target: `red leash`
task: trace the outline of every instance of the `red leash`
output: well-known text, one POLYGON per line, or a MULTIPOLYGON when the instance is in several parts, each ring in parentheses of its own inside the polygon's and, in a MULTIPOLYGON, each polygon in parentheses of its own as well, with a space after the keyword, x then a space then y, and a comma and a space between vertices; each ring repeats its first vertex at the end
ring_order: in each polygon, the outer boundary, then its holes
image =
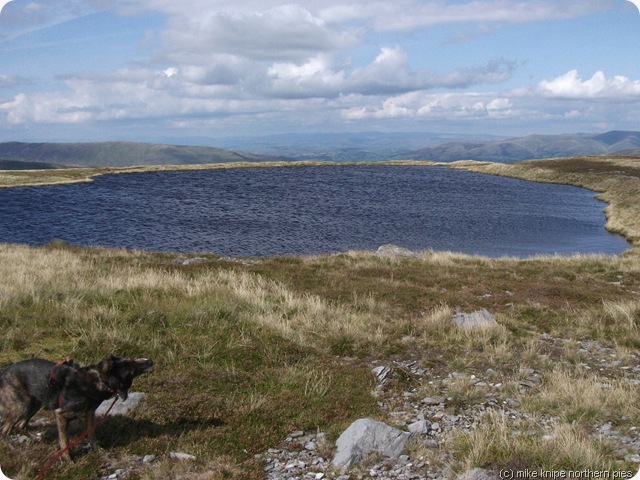
POLYGON ((59 450, 47 463, 39 472, 35 480, 43 480, 47 472, 58 459, 66 452, 80 442, 97 428, 97 426, 101 424, 114 406, 118 398, 117 394, 113 401, 104 415, 103 415, 91 426, 78 436, 63 449, 59 450))

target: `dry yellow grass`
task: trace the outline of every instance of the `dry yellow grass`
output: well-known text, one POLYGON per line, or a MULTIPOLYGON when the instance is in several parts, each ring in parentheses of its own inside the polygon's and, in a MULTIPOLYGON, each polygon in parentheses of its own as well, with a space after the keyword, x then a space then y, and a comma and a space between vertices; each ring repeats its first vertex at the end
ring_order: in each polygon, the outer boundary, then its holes
POLYGON ((547 375, 542 386, 532 394, 526 395, 520 399, 527 410, 552 416, 560 415, 566 423, 571 424, 578 422, 585 424, 603 422, 611 418, 624 418, 632 425, 637 425, 640 421, 640 407, 637 402, 640 395, 640 387, 623 378, 612 379, 594 374, 586 374, 576 368, 559 367, 555 369, 547 375))
POLYGON ((569 469, 576 471, 587 469, 601 471, 614 469, 614 464, 608 460, 605 447, 593 439, 581 429, 568 424, 558 423, 552 425, 550 429, 543 429, 534 419, 515 422, 503 414, 491 411, 485 414, 470 433, 461 432, 449 439, 460 455, 456 460, 460 470, 464 471, 480 465, 495 462, 503 469, 523 470, 528 469, 539 471, 557 471, 569 469), (516 436, 513 432, 526 432, 516 436))

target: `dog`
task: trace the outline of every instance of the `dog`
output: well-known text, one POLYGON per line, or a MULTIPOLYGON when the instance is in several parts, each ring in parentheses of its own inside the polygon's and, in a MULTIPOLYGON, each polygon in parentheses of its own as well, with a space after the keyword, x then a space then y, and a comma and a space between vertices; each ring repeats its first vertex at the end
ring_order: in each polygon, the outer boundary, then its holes
MULTIPOLYGON (((67 460, 71 459, 67 446, 68 438, 67 430, 69 422, 77 417, 84 416, 87 429, 92 429, 95 422, 95 411, 102 402, 118 394, 125 401, 134 378, 153 370, 153 361, 145 358, 131 359, 112 355, 97 364, 83 367, 72 361, 56 362, 37 358, 21 361, 8 366, 0 372, 0 413, 3 417, 1 433, 8 436, 14 428, 28 433, 28 421, 42 408, 53 410, 55 414, 60 448, 65 450, 64 456, 67 460)), ((89 439, 92 445, 96 446, 92 430, 89 439)))

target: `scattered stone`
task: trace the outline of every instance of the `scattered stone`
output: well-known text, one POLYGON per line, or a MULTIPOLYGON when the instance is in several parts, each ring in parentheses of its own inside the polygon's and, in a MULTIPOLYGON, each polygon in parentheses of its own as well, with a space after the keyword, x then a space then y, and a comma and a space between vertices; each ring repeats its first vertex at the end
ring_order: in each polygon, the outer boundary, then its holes
POLYGON ((430 422, 426 420, 419 420, 407 426, 410 433, 419 435, 428 434, 431 426, 430 422))
POLYGON ((181 265, 185 266, 203 263, 210 261, 209 259, 202 257, 192 257, 194 258, 183 259, 185 260, 180 259, 176 259, 175 262, 181 265))
POLYGON ((148 464, 154 462, 156 458, 156 456, 151 454, 152 455, 145 455, 143 458, 143 463, 148 464))
POLYGON ((379 383, 383 383, 387 378, 387 377, 391 371, 392 370, 388 367, 384 366, 379 366, 372 369, 372 372, 376 377, 379 383))
POLYGON ((186 453, 178 452, 170 452, 169 455, 170 458, 178 460, 196 460, 196 457, 192 455, 186 453))
POLYGON ((248 259, 226 256, 222 257, 221 256, 218 260, 222 262, 225 262, 241 264, 246 266, 257 265, 261 264, 264 262, 262 260, 254 259, 248 259))
MULTIPOLYGON (((453 372, 430 366, 427 370, 416 357, 412 359, 371 360, 374 378, 388 368, 387 383, 400 371, 409 382, 400 388, 385 388, 379 383, 375 391, 378 406, 391 423, 386 428, 408 429, 417 448, 414 452, 424 452, 425 457, 409 458, 405 451, 395 458, 381 458, 379 452, 362 450, 355 452, 372 463, 354 467, 352 471, 342 471, 322 455, 328 453, 324 434, 309 434, 293 439, 289 437, 277 448, 271 448, 256 458, 262 461, 266 480, 349 480, 371 478, 378 480, 498 480, 498 474, 492 470, 474 469, 457 476, 447 465, 455 464, 455 459, 447 450, 447 439, 450 434, 458 432, 473 432, 478 426, 478 420, 491 410, 509 420, 513 436, 534 436, 545 441, 558 441, 552 433, 559 419, 544 413, 536 422, 537 427, 530 428, 531 416, 523 410, 516 392, 510 398, 506 393, 506 386, 512 386, 512 379, 502 377, 502 373, 491 369, 468 370, 453 372), (455 402, 448 388, 460 381, 478 387, 467 403, 455 402), (419 395, 423 387, 440 394, 423 398, 419 395), (309 449, 310 443, 318 443, 317 449, 309 449)), ((615 350, 604 346, 598 342, 567 340, 548 335, 540 338, 554 347, 582 348, 587 363, 601 375, 600 382, 604 385, 619 377, 621 371, 630 384, 640 384, 640 353, 631 353, 628 358, 621 359, 615 350)), ((640 427, 631 427, 618 430, 615 422, 603 422, 592 426, 597 438, 612 445, 612 453, 619 462, 640 464, 640 427)), ((542 383, 541 373, 533 368, 521 368, 515 382, 522 394, 542 383)), ((628 418, 620 417, 623 424, 628 418)))
POLYGON ((457 313, 453 318, 454 323, 459 327, 464 329, 485 328, 498 325, 493 315, 485 309, 484 309, 470 313, 457 313))
POLYGON ((337 451, 332 461, 332 465, 337 468, 347 468, 360 462, 366 454, 375 452, 387 457, 396 458, 401 455, 410 436, 409 432, 404 432, 383 423, 370 419, 359 419, 352 423, 342 434, 336 442, 337 451))
POLYGON ((519 385, 528 388, 534 388, 536 384, 530 381, 528 381, 524 380, 519 382, 519 385))
MULTIPOLYGON (((145 394, 140 392, 130 392, 126 401, 116 401, 109 413, 110 416, 122 415, 126 415, 139 405, 140 402, 145 398, 145 394)), ((96 416, 101 416, 107 413, 113 402, 113 398, 102 402, 96 411, 96 416)))
POLYGON ((479 468, 475 468, 467 471, 463 474, 458 477, 458 480, 495 480, 500 477, 485 469, 479 468))
POLYGON ((412 257, 416 255, 414 252, 403 247, 398 246, 390 244, 386 244, 378 247, 376 254, 381 257, 389 257, 393 258, 402 257, 412 257))

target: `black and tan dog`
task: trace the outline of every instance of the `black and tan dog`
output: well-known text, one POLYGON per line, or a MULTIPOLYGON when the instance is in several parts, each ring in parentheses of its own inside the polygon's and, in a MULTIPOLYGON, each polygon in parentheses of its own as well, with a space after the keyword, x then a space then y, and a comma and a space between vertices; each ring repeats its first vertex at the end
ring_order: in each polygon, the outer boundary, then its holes
MULTIPOLYGON (((0 414, 3 418, 2 433, 7 436, 14 428, 27 432, 28 421, 42 408, 50 409, 55 412, 60 448, 65 449, 68 444, 67 428, 70 421, 80 416, 84 416, 88 429, 93 426, 95 419, 95 411, 101 403, 117 394, 125 401, 135 377, 153 370, 153 361, 144 358, 132 359, 112 356, 94 365, 82 367, 71 361, 57 363, 42 359, 30 359, 11 364, 0 372, 0 414)), ((68 450, 64 457, 71 459, 68 450)), ((91 442, 95 445, 95 440, 91 438, 91 442)))

